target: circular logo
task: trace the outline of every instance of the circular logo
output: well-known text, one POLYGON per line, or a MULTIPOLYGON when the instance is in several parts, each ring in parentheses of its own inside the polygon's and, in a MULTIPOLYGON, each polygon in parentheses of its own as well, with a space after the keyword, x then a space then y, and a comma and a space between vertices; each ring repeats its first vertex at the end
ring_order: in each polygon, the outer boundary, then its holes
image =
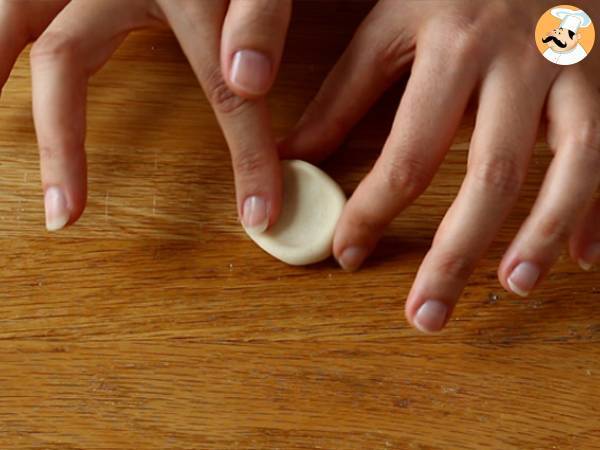
POLYGON ((561 5, 548 10, 540 19, 536 27, 535 38, 538 49, 547 60, 558 65, 570 65, 575 64, 585 59, 592 50, 595 40, 595 29, 591 18, 586 12, 574 6, 566 5, 561 5))

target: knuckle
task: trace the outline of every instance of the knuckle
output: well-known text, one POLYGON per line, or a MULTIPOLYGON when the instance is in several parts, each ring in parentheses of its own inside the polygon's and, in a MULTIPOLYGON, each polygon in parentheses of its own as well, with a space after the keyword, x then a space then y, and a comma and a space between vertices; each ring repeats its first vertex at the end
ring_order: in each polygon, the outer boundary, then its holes
POLYGON ((424 191, 428 185, 431 177, 429 171, 425 166, 424 162, 415 158, 404 157, 395 159, 388 163, 383 173, 383 181, 386 188, 392 192, 397 192, 410 199, 414 199, 424 191))
POLYGON ((536 227, 538 235, 544 242, 565 242, 571 233, 571 224, 569 218, 561 217, 554 215, 550 215, 541 219, 536 227))
POLYGON ((477 58, 483 53, 485 40, 481 38, 481 34, 476 24, 463 18, 458 17, 453 17, 442 23, 436 31, 435 35, 439 42, 443 42, 448 54, 454 59, 458 58, 458 63, 467 62, 462 60, 473 60, 473 58, 477 58))
POLYGON ((468 168, 468 173, 477 186, 485 191, 504 196, 514 197, 518 195, 524 177, 523 172, 514 158, 504 157, 492 157, 473 165, 473 167, 468 168))
MULTIPOLYGON (((491 18, 492 16, 497 22, 498 18, 506 19, 507 21, 511 20, 515 20, 515 15, 513 7, 509 2, 500 1, 498 2, 494 2, 490 4, 489 8, 491 13, 491 18)), ((518 16, 516 19, 521 19, 518 16)))
POLYGON ((39 155, 41 160, 52 160, 56 159, 56 151, 53 147, 47 146, 40 146, 39 149, 39 155))
MULTIPOLYGON (((276 1, 266 0, 256 0, 252 3, 248 3, 244 9, 243 14, 243 22, 248 26, 261 26, 265 24, 269 24, 274 27, 278 24, 281 17, 281 13, 291 8, 291 2, 288 0, 280 0, 276 1)), ((270 26, 269 29, 273 29, 270 26)))
POLYGON ((67 156, 68 152, 65 147, 61 146, 41 145, 39 149, 40 160, 47 161, 64 160, 67 156))
POLYGON ((244 176, 254 175, 265 167, 266 163, 265 159, 259 152, 248 149, 235 153, 233 157, 233 164, 236 174, 244 176))
POLYGON ((162 15, 168 17, 172 14, 177 14, 178 21, 180 21, 181 25, 188 29, 191 33, 195 32, 199 32, 206 20, 206 16, 203 10, 201 2, 194 0, 179 0, 175 2, 171 0, 155 0, 150 3, 155 3, 162 15))
POLYGON ((600 157, 600 118, 587 118, 586 120, 582 121, 574 131, 572 136, 576 146, 592 152, 597 153, 600 157))
POLYGON ((463 60, 470 60, 474 57, 478 57, 482 52, 482 40, 478 38, 475 34, 469 30, 460 30, 455 32, 453 44, 451 44, 451 50, 463 60))
POLYGON ((66 33, 51 31, 43 34, 34 44, 31 49, 30 56, 32 63, 42 60, 55 59, 59 58, 64 59, 75 59, 78 53, 78 44, 76 40, 72 38, 66 33))
POLYGON ((206 78, 205 83, 205 88, 208 99, 215 110, 219 113, 228 115, 232 115, 242 110, 247 103, 247 101, 234 93, 227 84, 224 78, 220 67, 215 68, 217 69, 212 70, 206 78))
POLYGON ((460 280, 467 280, 470 276, 474 269, 477 261, 472 258, 449 251, 443 251, 437 258, 436 268, 441 275, 448 278, 460 280))
POLYGON ((67 161, 75 163, 81 162, 85 162, 86 157, 84 141, 84 130, 79 125, 75 125, 69 130, 62 133, 59 139, 52 139, 44 138, 39 141, 39 153, 40 159, 45 160, 67 161))
POLYGON ((375 59, 374 64, 379 67, 384 80, 391 82, 396 80, 405 66, 407 55, 414 51, 415 43, 415 38, 406 31, 399 31, 397 35, 392 39, 375 45, 377 49, 373 54, 375 59))
POLYGON ((368 211, 355 205, 351 210, 351 213, 346 216, 347 217, 346 222, 350 229, 355 230, 366 239, 372 240, 374 241, 385 229, 388 224, 385 219, 377 215, 372 214, 368 211))

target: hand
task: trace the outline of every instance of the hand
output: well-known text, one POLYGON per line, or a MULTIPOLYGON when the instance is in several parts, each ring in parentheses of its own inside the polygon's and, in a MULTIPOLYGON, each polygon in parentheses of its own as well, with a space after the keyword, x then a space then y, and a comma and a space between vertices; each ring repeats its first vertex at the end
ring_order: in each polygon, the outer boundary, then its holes
POLYGON ((17 57, 30 41, 35 41, 30 54, 33 84, 33 110, 40 151, 42 180, 45 196, 47 229, 55 231, 75 222, 84 210, 87 193, 86 159, 84 150, 86 95, 88 78, 101 68, 131 31, 140 28, 168 25, 172 27, 196 75, 215 111, 231 151, 235 175, 239 215, 246 226, 264 229, 276 221, 280 210, 282 185, 277 152, 264 96, 269 90, 277 73, 291 12, 291 0, 106 0, 0 0, 0 52, 5 58, 0 64, 0 87, 4 84, 17 57))
MULTIPOLYGON (((375 166, 358 187, 346 206, 335 233, 334 253, 344 269, 356 270, 375 246, 387 224, 426 189, 449 148, 471 94, 477 93, 479 102, 476 124, 470 147, 467 173, 458 195, 441 224, 430 249, 420 267, 406 303, 406 315, 409 322, 425 333, 443 329, 472 271, 497 232, 516 199, 526 174, 544 108, 549 122, 548 142, 556 154, 534 207, 503 258, 497 274, 504 288, 524 296, 533 289, 551 268, 565 240, 569 239, 571 256, 585 268, 600 260, 600 200, 593 201, 600 179, 600 49, 595 49, 584 62, 562 69, 543 58, 532 41, 537 20, 554 3, 540 0, 524 2, 520 0, 472 1, 380 0, 361 26, 293 132, 281 143, 281 156, 320 160, 340 145, 345 136, 384 91, 412 64, 412 71, 389 136, 375 166)), ((592 0, 579 5, 599 23, 600 5, 592 0)))

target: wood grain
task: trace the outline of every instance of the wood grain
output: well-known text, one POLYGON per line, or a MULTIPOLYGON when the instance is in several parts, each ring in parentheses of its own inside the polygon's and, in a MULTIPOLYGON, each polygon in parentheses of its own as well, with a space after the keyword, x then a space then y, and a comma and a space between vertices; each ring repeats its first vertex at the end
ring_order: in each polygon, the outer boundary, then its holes
MULTIPOLYGON (((77 226, 54 236, 44 232, 36 146, 30 107, 30 80, 27 54, 20 59, 3 93, 0 108, 0 351, 0 448, 7 449, 511 449, 600 449, 600 285, 598 273, 584 274, 564 254, 543 286, 525 301, 503 291, 496 278, 496 267, 503 252, 531 207, 551 156, 541 136, 528 180, 519 203, 472 279, 446 331, 435 338, 417 334, 403 319, 403 304, 416 271, 439 222, 462 183, 474 112, 467 115, 447 160, 427 192, 394 222, 372 260, 357 274, 342 273, 331 260, 308 268, 290 268, 270 258, 248 240, 236 220, 232 176, 225 143, 210 109, 172 35, 165 31, 133 34, 108 65, 90 83, 88 142, 90 189, 87 211, 77 226)), ((282 72, 270 100, 276 129, 281 135, 293 125, 368 8, 365 2, 298 1, 282 72)), ((379 103, 325 167, 349 194, 371 165, 384 140, 402 89, 399 85, 379 103)))

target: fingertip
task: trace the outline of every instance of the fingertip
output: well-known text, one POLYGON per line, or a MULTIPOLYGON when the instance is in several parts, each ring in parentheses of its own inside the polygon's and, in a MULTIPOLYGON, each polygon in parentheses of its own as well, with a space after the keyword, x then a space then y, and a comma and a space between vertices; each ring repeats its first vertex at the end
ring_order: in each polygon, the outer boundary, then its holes
POLYGON ((569 240, 569 253, 572 260, 579 265, 580 268, 586 272, 594 270, 600 261, 600 236, 597 225, 600 219, 600 199, 595 201, 581 220, 569 240))
POLYGON ((73 225, 79 221, 84 214, 87 203, 87 193, 85 191, 77 195, 74 195, 73 207, 72 209, 69 223, 66 225, 69 227, 73 225))
POLYGON ((253 195, 246 198, 242 206, 242 223, 246 230, 253 233, 262 233, 268 229, 270 222, 270 211, 269 202, 262 196, 253 195))
POLYGON ((52 233, 57 232, 77 222, 83 213, 85 206, 85 195, 71 195, 61 186, 54 185, 46 188, 44 194, 44 199, 45 221, 47 231, 52 233))
POLYGON ((291 15, 291 0, 259 0, 251 2, 236 0, 231 0, 229 4, 222 30, 221 49, 221 57, 223 72, 231 90, 239 96, 250 100, 264 97, 272 87, 279 69, 291 15))
POLYGON ((427 299, 417 307, 407 307, 405 310, 405 316, 409 323, 416 329, 422 333, 427 334, 434 334, 442 331, 445 327, 451 313, 451 309, 445 302, 435 299, 427 299))
POLYGON ((353 272, 358 270, 362 265, 368 256, 369 252, 368 248, 363 246, 355 245, 350 245, 345 248, 337 253, 336 259, 343 270, 349 272, 353 272))
POLYGON ((544 268, 537 262, 523 260, 521 261, 517 260, 510 271, 510 273, 506 276, 504 285, 508 288, 508 291, 524 298, 530 294, 539 283, 544 272, 544 268))
POLYGON ((507 282, 508 276, 510 275, 509 270, 510 269, 509 265, 509 261, 506 254, 501 261, 498 267, 497 272, 497 278, 502 287, 508 292, 512 293, 511 289, 507 282))
POLYGON ((344 270, 350 272, 359 270, 375 249, 385 227, 376 226, 367 224, 368 215, 365 215, 365 205, 358 200, 355 190, 354 194, 350 199, 346 205, 336 227, 333 244, 333 252, 337 261, 344 270))
POLYGON ((594 265, 582 259, 577 260, 578 264, 582 270, 588 272, 592 270, 594 265))
POLYGON ((66 227, 70 220, 71 214, 66 195, 63 189, 57 186, 53 186, 46 189, 44 197, 46 228, 48 232, 56 232, 66 227))
POLYGON ((240 221, 246 230, 250 232, 259 233, 264 232, 273 226, 278 222, 281 212, 283 200, 283 175, 281 169, 281 165, 276 158, 273 162, 272 169, 265 168, 262 170, 244 177, 240 171, 238 171, 236 180, 239 203, 239 215, 240 221))
POLYGON ((592 271, 596 266, 600 260, 600 241, 595 243, 591 243, 587 246, 583 252, 582 256, 578 260, 579 266, 585 271, 592 271))
POLYGON ((251 49, 241 49, 234 52, 230 59, 227 81, 230 88, 236 95, 250 100, 254 100, 265 96, 271 88, 274 81, 273 64, 271 59, 266 53, 251 49))
MULTIPOLYGON (((348 233, 348 229, 345 225, 346 209, 338 221, 334 237, 332 249, 334 257, 339 265, 344 271, 351 272, 357 271, 362 265, 369 254, 369 250, 360 240, 356 239, 355 233, 348 233)), ((350 231, 357 231, 351 228, 350 231)))

